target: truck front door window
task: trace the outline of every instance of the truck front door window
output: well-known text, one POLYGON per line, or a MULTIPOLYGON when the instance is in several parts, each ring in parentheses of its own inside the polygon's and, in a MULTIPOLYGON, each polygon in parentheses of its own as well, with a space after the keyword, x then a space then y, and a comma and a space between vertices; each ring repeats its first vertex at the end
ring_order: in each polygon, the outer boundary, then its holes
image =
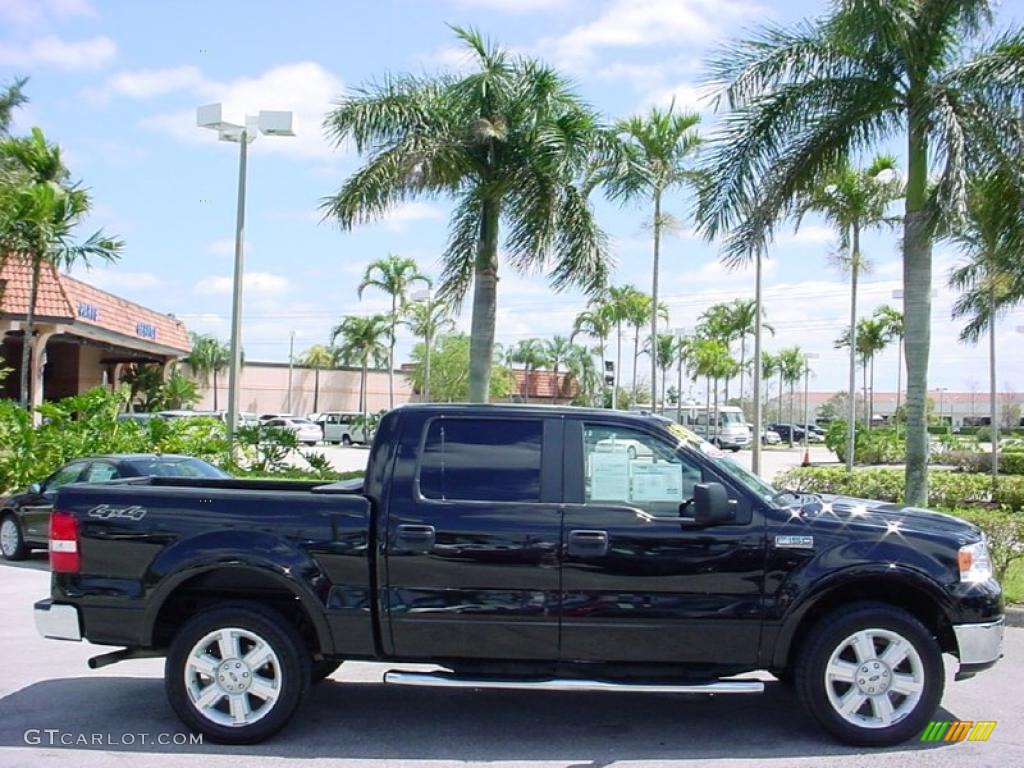
POLYGON ((656 516, 678 516, 680 504, 693 496, 694 485, 702 481, 702 472, 698 466, 690 462, 673 447, 646 433, 616 426, 586 425, 583 434, 584 446, 585 502, 618 503, 643 509, 656 516))
POLYGON ((538 420, 466 419, 439 419, 430 423, 421 460, 419 483, 421 496, 432 500, 461 501, 539 502, 543 424, 538 420))

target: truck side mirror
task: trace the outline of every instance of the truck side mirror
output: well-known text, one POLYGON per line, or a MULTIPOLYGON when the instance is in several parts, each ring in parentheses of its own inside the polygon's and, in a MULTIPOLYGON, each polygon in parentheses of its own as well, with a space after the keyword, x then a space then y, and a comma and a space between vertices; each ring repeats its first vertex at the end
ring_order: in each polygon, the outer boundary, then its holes
POLYGON ((40 483, 34 481, 28 488, 28 492, 34 495, 38 495, 42 493, 42 487, 40 483))
POLYGON ((730 499, 724 486, 719 483, 712 482, 710 483, 699 483, 694 486, 694 498, 693 502, 694 514, 694 522, 699 525, 714 525, 732 522, 736 520, 736 502, 730 499))

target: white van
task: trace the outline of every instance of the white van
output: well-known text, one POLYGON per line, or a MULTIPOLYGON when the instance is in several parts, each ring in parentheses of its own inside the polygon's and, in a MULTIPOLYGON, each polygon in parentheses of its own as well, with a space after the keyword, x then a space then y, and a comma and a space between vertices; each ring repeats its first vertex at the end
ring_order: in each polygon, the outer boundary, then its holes
POLYGON ((325 443, 349 445, 355 443, 366 443, 366 437, 363 429, 355 424, 362 415, 357 412, 342 412, 335 411, 319 413, 316 422, 322 427, 325 443))
MULTIPOLYGON (((752 440, 751 431, 742 409, 736 406, 719 406, 716 412, 713 406, 711 410, 712 416, 709 430, 708 408, 703 405, 684 402, 681 409, 670 405, 658 408, 657 413, 681 424, 718 447, 736 452, 750 446, 752 440)), ((635 405, 630 408, 636 411, 651 411, 650 406, 635 405)))

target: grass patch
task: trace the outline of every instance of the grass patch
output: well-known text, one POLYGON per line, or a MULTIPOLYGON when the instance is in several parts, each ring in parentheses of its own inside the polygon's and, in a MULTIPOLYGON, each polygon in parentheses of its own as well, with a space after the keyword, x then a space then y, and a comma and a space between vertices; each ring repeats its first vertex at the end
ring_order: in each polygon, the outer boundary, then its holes
POLYGON ((1024 561, 1016 561, 1009 566, 1006 576, 1002 584, 1005 600, 1007 604, 1019 604, 1024 603, 1024 561))

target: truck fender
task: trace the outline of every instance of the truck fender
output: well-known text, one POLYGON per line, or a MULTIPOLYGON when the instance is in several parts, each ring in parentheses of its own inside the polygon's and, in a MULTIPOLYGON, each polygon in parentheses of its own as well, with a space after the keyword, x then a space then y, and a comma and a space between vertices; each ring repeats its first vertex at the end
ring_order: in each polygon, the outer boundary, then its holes
POLYGON ((320 648, 326 652, 333 649, 333 641, 325 615, 326 598, 330 588, 329 580, 313 559, 282 538, 265 532, 233 529, 209 532, 182 541, 165 549, 151 564, 145 578, 146 583, 157 585, 147 601, 145 614, 146 642, 151 644, 157 618, 165 603, 183 583, 197 576, 217 570, 253 571, 268 577, 299 599, 316 632, 320 648))
POLYGON ((950 598, 935 581, 919 571, 901 565, 884 563, 861 563, 830 573, 818 580, 796 601, 788 607, 781 618, 779 631, 770 658, 773 665, 778 668, 784 667, 793 643, 798 640, 797 634, 803 621, 810 612, 825 605, 839 592, 862 585, 866 588, 875 590, 882 587, 904 597, 916 593, 923 596, 934 605, 942 616, 948 618, 950 614, 950 598))

